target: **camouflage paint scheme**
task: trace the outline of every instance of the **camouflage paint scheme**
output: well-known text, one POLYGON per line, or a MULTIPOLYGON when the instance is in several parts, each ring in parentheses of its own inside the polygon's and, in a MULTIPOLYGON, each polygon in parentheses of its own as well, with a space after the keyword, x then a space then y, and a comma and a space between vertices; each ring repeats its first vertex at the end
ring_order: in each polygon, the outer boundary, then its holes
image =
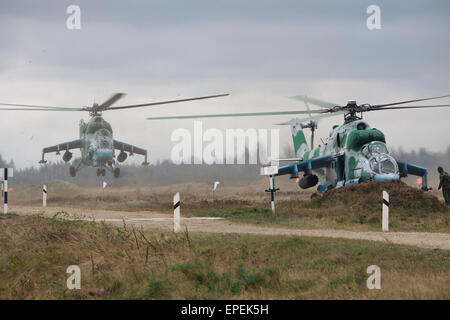
MULTIPOLYGON (((304 171, 304 177, 311 175, 316 175, 319 181, 318 191, 321 192, 351 184, 376 180, 393 180, 405 176, 409 173, 423 177, 422 189, 427 190, 427 169, 395 160, 389 153, 384 135, 381 131, 370 127, 368 123, 361 119, 350 119, 340 126, 334 126, 324 144, 312 150, 308 146, 301 123, 293 121, 291 128, 296 158, 300 160, 296 163, 279 168, 278 175, 289 174, 299 182, 298 171, 304 171)), ((308 188, 317 185, 313 181, 308 188)))
POLYGON ((44 156, 46 153, 55 152, 60 155, 60 151, 67 151, 63 156, 63 160, 67 162, 71 159, 72 155, 68 150, 80 148, 81 153, 81 157, 77 158, 73 161, 73 165, 70 170, 71 175, 75 176, 76 172, 87 166, 98 168, 97 175, 104 175, 106 169, 114 173, 114 177, 118 177, 120 172, 116 166, 115 155, 115 150, 121 150, 118 158, 119 162, 123 162, 127 157, 125 152, 129 152, 129 155, 137 154, 144 155, 145 159, 142 165, 148 165, 147 158, 147 150, 125 143, 113 139, 113 131, 111 125, 99 115, 93 115, 88 123, 84 123, 84 119, 80 120, 79 129, 79 139, 49 147, 43 149, 41 163, 45 163, 44 156))

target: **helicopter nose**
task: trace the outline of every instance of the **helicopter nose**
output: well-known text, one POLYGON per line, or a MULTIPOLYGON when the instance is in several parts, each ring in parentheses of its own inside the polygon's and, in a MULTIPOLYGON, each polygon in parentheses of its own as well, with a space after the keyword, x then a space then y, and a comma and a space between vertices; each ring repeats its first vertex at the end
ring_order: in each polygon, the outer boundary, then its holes
POLYGON ((108 161, 112 160, 113 156, 113 152, 110 150, 103 150, 99 151, 95 151, 93 157, 94 166, 97 166, 108 161))

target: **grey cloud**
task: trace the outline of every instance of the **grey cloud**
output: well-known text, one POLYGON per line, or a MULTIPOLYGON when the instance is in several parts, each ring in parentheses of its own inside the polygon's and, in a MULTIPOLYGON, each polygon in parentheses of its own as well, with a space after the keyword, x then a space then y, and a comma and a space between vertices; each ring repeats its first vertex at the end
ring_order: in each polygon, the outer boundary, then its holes
MULTIPOLYGON (((450 5, 449 1, 376 1, 381 8, 382 30, 370 31, 366 28, 366 8, 374 1, 293 1, 192 0, 182 1, 1 1, 0 6, 0 100, 11 102, 40 103, 74 106, 90 104, 93 99, 102 100, 114 91, 127 91, 126 101, 131 103, 165 98, 230 91, 233 95, 225 100, 149 109, 119 114, 104 114, 114 125, 118 137, 152 149, 152 158, 167 157, 171 130, 180 126, 191 127, 190 122, 150 123, 144 120, 145 116, 161 114, 270 110, 274 108, 296 109, 304 107, 285 98, 294 94, 307 94, 342 103, 351 97, 363 102, 375 103, 414 97, 450 93, 450 46, 448 13, 450 5), (82 31, 70 31, 65 28, 66 6, 78 3, 82 10, 82 31), (160 139, 151 139, 158 134, 160 139)), ((79 114, 2 114, 0 124, 13 138, 7 141, 0 139, 2 150, 6 157, 21 158, 17 161, 23 165, 25 158, 35 158, 43 146, 74 137, 79 114), (17 128, 23 128, 28 133, 36 134, 33 143, 24 141, 17 128)), ((426 140, 424 131, 438 137, 448 137, 450 129, 444 123, 450 114, 447 110, 428 113, 418 111, 412 114, 394 112, 389 115, 367 115, 376 126, 383 127, 394 145, 404 144, 407 148, 426 146, 436 150, 449 141, 426 140)), ((220 128, 241 126, 272 127, 273 119, 258 118, 230 121, 223 120, 204 122, 220 128)), ((322 121, 320 135, 326 136, 330 125, 340 121, 331 119, 322 121)), ((289 132, 283 129, 283 139, 289 142, 289 132)))

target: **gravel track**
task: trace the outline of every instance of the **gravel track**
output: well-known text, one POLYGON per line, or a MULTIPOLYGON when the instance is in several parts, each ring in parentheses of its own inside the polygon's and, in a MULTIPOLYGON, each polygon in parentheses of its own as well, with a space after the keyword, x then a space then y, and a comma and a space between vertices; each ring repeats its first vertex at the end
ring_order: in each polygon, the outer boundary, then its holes
MULTIPOLYGON (((223 233, 233 233, 263 235, 280 235, 295 236, 318 237, 339 238, 385 242, 393 244, 397 244, 408 245, 426 248, 450 250, 450 233, 406 232, 386 232, 334 230, 314 229, 296 229, 267 227, 263 227, 245 224, 240 224, 221 219, 201 218, 182 218, 181 222, 182 228, 187 227, 190 232, 223 233)), ((94 219, 97 221, 104 221, 114 224, 123 224, 123 222, 130 225, 141 226, 146 229, 173 230, 173 221, 170 215, 158 212, 149 211, 135 212, 113 211, 98 209, 88 209, 60 207, 50 207, 44 208, 40 207, 20 206, 12 206, 9 211, 22 215, 26 215, 42 213, 46 216, 52 216, 58 212, 63 211, 68 212, 68 219, 94 219)))

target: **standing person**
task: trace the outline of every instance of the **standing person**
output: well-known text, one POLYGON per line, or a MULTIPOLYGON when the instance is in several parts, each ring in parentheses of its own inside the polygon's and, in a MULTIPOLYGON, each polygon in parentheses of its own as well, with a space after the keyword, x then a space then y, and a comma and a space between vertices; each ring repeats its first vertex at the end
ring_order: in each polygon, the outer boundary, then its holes
POLYGON ((437 170, 438 170, 440 178, 440 183, 438 189, 439 190, 442 186, 444 200, 447 205, 450 205, 450 177, 448 173, 444 171, 442 167, 439 166, 437 170))

